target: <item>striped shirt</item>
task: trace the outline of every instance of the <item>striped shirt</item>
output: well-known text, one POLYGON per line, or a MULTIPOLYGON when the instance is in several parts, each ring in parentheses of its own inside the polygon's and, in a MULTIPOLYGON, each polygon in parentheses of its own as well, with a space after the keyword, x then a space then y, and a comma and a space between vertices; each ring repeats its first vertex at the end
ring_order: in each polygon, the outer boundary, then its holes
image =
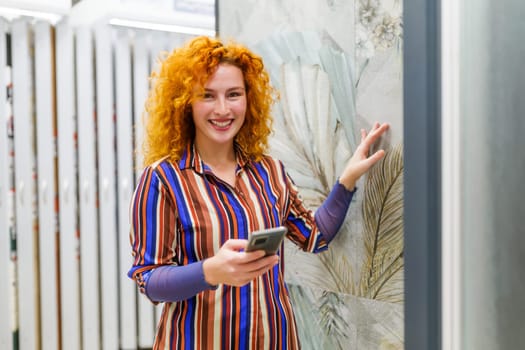
MULTIPOLYGON (((174 265, 179 266, 198 262, 214 255, 227 239, 247 239, 251 231, 283 225, 288 228, 287 238, 305 251, 318 252, 327 248, 327 244, 316 227, 312 212, 304 207, 295 186, 287 174, 282 163, 268 156, 257 162, 246 159, 238 151, 235 187, 219 179, 200 158, 193 145, 188 145, 177 165, 165 159, 149 166, 143 172, 131 201, 131 240, 134 262, 128 275, 135 280, 143 294, 149 271, 161 265, 174 265)), ((284 279, 284 258, 282 248, 280 263, 263 275, 242 287, 219 285, 217 289, 206 290, 184 301, 165 303, 157 330, 154 349, 300 349, 298 334, 287 288, 284 279)))

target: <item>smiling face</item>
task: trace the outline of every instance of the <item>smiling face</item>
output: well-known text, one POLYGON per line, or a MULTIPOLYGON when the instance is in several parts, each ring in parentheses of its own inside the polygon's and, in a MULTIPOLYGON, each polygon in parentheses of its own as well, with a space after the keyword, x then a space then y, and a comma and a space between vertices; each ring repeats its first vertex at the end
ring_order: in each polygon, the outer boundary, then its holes
POLYGON ((205 85, 203 92, 199 91, 198 95, 192 104, 193 119, 195 126, 195 142, 199 148, 215 149, 218 147, 233 147, 233 140, 241 128, 244 123, 247 105, 245 86, 242 72, 238 67, 228 64, 223 63, 218 66, 216 71, 209 78, 205 85))

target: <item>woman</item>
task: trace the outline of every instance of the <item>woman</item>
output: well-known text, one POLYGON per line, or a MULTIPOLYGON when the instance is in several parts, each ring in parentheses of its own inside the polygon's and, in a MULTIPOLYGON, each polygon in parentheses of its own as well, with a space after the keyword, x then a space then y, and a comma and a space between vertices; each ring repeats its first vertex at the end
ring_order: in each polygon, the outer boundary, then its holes
POLYGON ((287 238, 306 251, 316 253, 324 250, 340 228, 355 190, 355 183, 371 166, 385 155, 382 149, 368 157, 369 148, 387 129, 389 125, 376 123, 369 133, 362 131, 361 142, 326 201, 314 214, 303 205, 296 188, 281 162, 266 154, 272 123, 270 111, 275 96, 261 58, 242 45, 199 36, 168 55, 153 78, 154 85, 147 100, 146 109, 148 115, 144 148, 145 169, 135 191, 131 204, 132 225, 131 240, 134 263, 128 274, 152 302, 165 302, 155 340, 154 349, 300 349, 294 317, 284 278, 282 253, 266 257, 263 251, 245 252, 249 233, 259 229, 284 226, 288 229, 287 238))

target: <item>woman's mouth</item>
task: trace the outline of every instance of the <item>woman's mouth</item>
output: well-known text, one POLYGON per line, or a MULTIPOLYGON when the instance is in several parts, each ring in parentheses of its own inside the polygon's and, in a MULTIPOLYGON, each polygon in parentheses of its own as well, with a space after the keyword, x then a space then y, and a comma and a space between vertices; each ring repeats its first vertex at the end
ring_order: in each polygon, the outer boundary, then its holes
POLYGON ((233 123, 233 120, 231 119, 223 121, 214 120, 210 120, 210 123, 215 126, 219 128, 223 128, 227 127, 233 123))

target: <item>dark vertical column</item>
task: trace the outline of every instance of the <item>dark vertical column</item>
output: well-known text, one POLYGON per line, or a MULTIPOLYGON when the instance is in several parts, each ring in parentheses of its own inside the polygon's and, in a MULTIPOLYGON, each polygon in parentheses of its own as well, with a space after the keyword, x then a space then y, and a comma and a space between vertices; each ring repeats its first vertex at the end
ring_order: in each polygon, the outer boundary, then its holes
POLYGON ((219 26, 220 24, 219 3, 220 0, 215 0, 215 31, 217 36, 220 35, 219 26))
POLYGON ((404 129, 405 191, 404 195, 405 215, 405 350, 435 349, 441 349, 441 267, 441 249, 440 244, 441 221, 440 148, 440 73, 439 0, 407 0, 404 4, 404 129))

